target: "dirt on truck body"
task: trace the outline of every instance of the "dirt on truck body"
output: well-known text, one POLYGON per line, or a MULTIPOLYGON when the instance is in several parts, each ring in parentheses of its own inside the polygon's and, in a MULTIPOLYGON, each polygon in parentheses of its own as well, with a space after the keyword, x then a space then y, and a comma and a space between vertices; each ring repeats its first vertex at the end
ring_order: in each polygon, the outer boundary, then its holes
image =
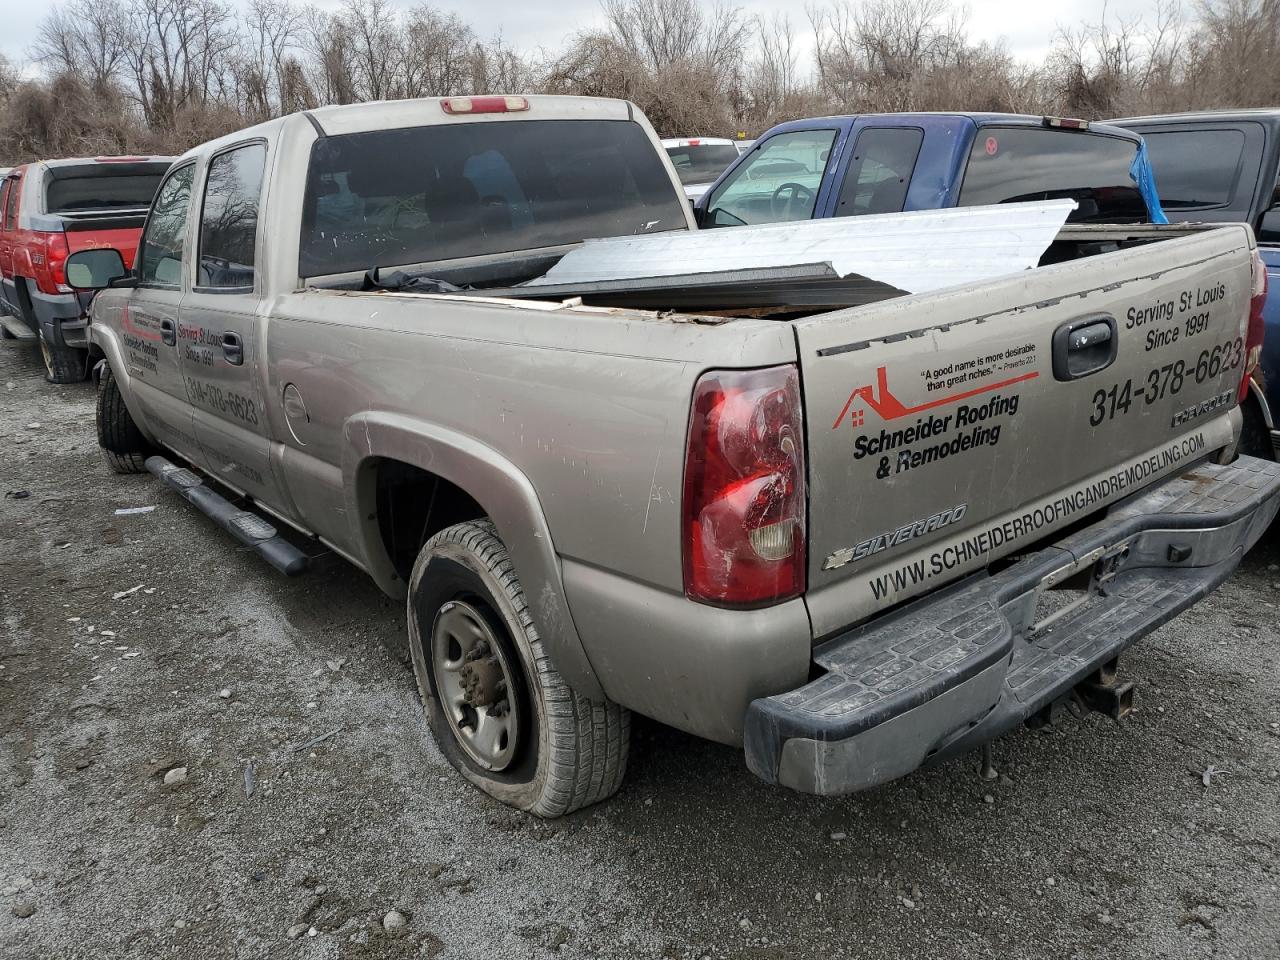
MULTIPOLYGON (((1114 671, 1120 652, 1219 585, 1277 512, 1280 468, 1235 454, 1240 383, 1257 359, 1262 281, 1247 227, 1065 226, 1032 270, 909 296, 899 289, 768 317, 714 317, 716 303, 686 313, 687 288, 635 291, 647 310, 615 291, 538 301, 501 293, 542 274, 586 237, 692 229, 678 180, 644 117, 624 101, 497 96, 326 108, 280 119, 200 147, 177 161, 158 192, 137 268, 127 277, 105 250, 70 257, 67 275, 84 288, 106 287, 93 303, 92 337, 104 354, 99 437, 118 470, 147 468, 275 565, 293 573, 306 557, 263 518, 231 504, 200 479, 209 475, 266 513, 345 556, 407 605, 411 651, 428 718, 444 753, 464 776, 504 802, 550 817, 596 801, 616 791, 626 764, 631 710, 710 739, 744 746, 749 767, 765 780, 820 794, 862 789, 971 748, 1071 697, 1119 714, 1126 694, 1114 671)), ((750 310, 749 288, 738 289, 732 311, 750 310)))

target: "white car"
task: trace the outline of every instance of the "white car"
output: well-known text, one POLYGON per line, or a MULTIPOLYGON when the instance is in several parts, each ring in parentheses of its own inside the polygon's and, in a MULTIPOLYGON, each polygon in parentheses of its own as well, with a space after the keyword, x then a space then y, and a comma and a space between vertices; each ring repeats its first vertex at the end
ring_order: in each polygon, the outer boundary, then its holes
POLYGON ((738 159, 739 152, 734 141, 726 138, 676 138, 661 140, 662 145, 674 166, 690 202, 696 202, 728 166, 738 159))

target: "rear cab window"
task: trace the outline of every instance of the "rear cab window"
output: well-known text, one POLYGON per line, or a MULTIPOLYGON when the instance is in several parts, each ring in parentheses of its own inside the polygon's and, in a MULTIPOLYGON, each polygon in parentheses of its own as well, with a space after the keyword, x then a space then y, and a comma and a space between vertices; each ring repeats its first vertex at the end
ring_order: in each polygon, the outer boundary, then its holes
POLYGON ((209 161, 200 225, 196 287, 223 290, 252 290, 255 280, 255 261, 258 215, 266 161, 266 145, 258 142, 234 148, 216 155, 209 161))
POLYGON ((912 127, 867 127, 858 134, 844 179, 834 215, 838 217, 898 212, 902 211, 924 136, 923 129, 912 127))
POLYGON ((48 181, 45 190, 45 211, 51 214, 129 209, 144 209, 148 207, 164 174, 164 169, 143 173, 100 176, 59 176, 48 181))
POLYGON ((721 144, 690 143, 686 145, 665 147, 682 184, 693 185, 712 182, 730 165, 736 161, 739 155, 738 148, 731 143, 721 144))
POLYGON ((705 227, 731 226, 811 219, 837 132, 834 128, 779 133, 758 144, 748 156, 716 190, 706 206, 705 227))
POLYGON ((1262 158, 1265 135, 1261 125, 1250 121, 1219 126, 1197 126, 1193 129, 1134 126, 1130 128, 1142 135, 1146 142, 1162 204, 1171 220, 1246 220, 1252 209, 1262 158))
POLYGON ((1148 218, 1146 205, 1129 171, 1137 153, 1137 143, 1129 139, 1097 133, 1028 126, 1018 127, 980 126, 968 160, 958 200, 960 207, 1067 198, 1076 200, 1079 206, 1067 219, 1072 222, 1145 222, 1148 218))
POLYGON ((645 130, 632 121, 592 120, 512 121, 436 125, 325 137, 313 144, 305 191, 300 244, 299 275, 306 278, 564 246, 590 238, 644 234, 687 228, 685 205, 645 130))

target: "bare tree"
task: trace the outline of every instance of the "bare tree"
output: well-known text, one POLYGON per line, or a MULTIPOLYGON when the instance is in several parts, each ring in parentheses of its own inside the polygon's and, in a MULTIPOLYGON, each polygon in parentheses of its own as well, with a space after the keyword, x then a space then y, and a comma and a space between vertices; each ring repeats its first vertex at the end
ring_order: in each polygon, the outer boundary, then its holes
POLYGON ((288 64, 297 62, 289 58, 290 51, 295 49, 301 37, 304 12, 287 0, 250 0, 240 52, 239 84, 241 105, 254 119, 265 119, 280 112, 289 98, 285 89, 288 64))
POLYGON ((411 9, 404 17, 400 32, 403 38, 401 94, 408 97, 439 96, 461 93, 470 89, 471 57, 475 37, 470 27, 455 14, 445 14, 424 5, 411 9))
POLYGON ((73 73, 88 80, 93 86, 103 87, 114 80, 124 64, 126 36, 119 27, 126 14, 119 0, 70 0, 64 6, 54 7, 42 23, 32 51, 32 58, 54 72, 73 73))
POLYGON ((337 19, 341 28, 349 33, 355 96, 361 100, 380 100, 395 97, 400 86, 401 54, 398 25, 387 0, 347 0, 337 19))
POLYGON ((307 81, 307 85, 319 103, 347 104, 356 101, 355 58, 354 47, 342 21, 338 18, 314 7, 310 7, 305 11, 302 29, 302 48, 305 53, 302 69, 307 81))

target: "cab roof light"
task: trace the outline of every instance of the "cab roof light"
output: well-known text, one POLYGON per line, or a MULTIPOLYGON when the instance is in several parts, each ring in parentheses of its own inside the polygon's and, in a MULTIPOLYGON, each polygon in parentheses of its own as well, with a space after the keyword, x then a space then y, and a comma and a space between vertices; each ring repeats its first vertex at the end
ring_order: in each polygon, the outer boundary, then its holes
POLYGON ((95 162, 106 163, 126 163, 145 162, 152 158, 145 156, 99 156, 94 158, 95 162))
POLYGON ((457 97, 445 98, 440 101, 443 111, 449 115, 518 112, 529 110, 529 102, 525 96, 480 96, 478 97, 457 97))
POLYGON ((1042 118, 1045 126, 1061 129, 1078 130, 1089 130, 1089 122, 1081 119, 1054 117, 1046 116, 1042 118))

